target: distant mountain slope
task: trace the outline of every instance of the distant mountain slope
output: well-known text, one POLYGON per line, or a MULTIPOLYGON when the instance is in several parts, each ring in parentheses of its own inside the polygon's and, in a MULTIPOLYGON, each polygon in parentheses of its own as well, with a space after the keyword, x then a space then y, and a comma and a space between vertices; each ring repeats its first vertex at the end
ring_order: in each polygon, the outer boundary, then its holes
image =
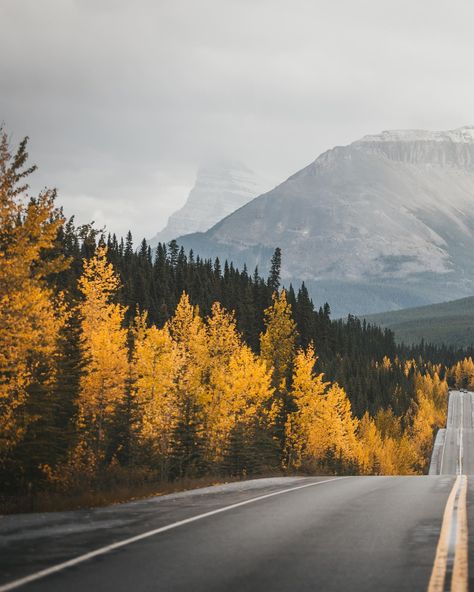
POLYGON ((183 206, 171 215, 165 228, 159 232, 151 239, 150 244, 155 245, 159 242, 167 242, 184 234, 206 231, 223 218, 248 202, 263 190, 262 181, 249 169, 244 164, 233 162, 220 162, 200 168, 197 174, 196 182, 183 206))
POLYGON ((181 243, 202 255, 232 259, 239 266, 245 262, 251 270, 257 263, 264 273, 274 247, 281 247, 283 254, 282 276, 285 283, 305 281, 317 303, 328 301, 336 315, 365 314, 426 304, 474 294, 474 134, 474 127, 465 127, 448 132, 394 131, 366 137, 347 146, 329 150, 271 191, 258 197, 225 218, 205 233, 198 233, 180 238, 181 243))
POLYGON ((436 344, 449 344, 457 346, 468 346, 474 344, 474 297, 463 298, 463 299, 426 306, 366 316, 367 321, 390 329, 394 331, 397 341, 407 343, 417 343, 423 339, 428 342, 436 344))

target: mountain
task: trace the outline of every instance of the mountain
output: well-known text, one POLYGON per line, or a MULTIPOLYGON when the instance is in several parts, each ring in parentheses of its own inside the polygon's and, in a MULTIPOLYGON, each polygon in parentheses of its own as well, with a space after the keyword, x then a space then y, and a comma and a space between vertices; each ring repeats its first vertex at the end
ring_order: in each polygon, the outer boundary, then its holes
POLYGON ((262 191, 262 181, 249 169, 245 165, 235 162, 219 162, 200 168, 197 174, 196 182, 183 206, 171 215, 165 228, 159 232, 151 239, 150 244, 155 245, 159 242, 167 242, 184 234, 206 231, 223 218, 248 202, 262 191))
POLYGON ((427 342, 439 345, 443 344, 466 347, 474 344, 474 297, 463 298, 463 299, 420 307, 371 315, 364 318, 371 323, 391 329, 395 334, 396 340, 407 344, 418 343, 423 339, 427 342))
POLYGON ((335 315, 365 314, 426 304, 468 296, 474 292, 474 127, 463 127, 451 131, 439 132, 412 130, 388 131, 365 137, 347 146, 333 148, 272 190, 260 196, 222 220, 205 233, 197 233, 179 238, 180 243, 205 257, 231 258, 238 267, 245 262, 251 270, 256 264, 265 272, 274 248, 279 245, 283 253, 282 277, 285 283, 305 281, 317 304, 328 300, 335 315))

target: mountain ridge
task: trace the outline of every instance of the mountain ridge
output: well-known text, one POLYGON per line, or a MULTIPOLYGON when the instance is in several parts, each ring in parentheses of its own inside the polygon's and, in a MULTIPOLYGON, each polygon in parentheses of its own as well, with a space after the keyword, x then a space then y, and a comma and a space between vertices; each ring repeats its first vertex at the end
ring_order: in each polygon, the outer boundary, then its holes
POLYGON ((281 247, 283 254, 282 277, 284 283, 305 281, 317 303, 328 299, 337 315, 379 312, 388 308, 403 308, 474 294, 474 264, 468 255, 474 248, 474 216, 471 212, 474 201, 474 127, 466 126, 446 132, 394 131, 365 137, 346 146, 332 148, 270 191, 259 196, 226 217, 206 232, 180 237, 179 242, 203 256, 227 258, 242 266, 245 262, 250 270, 257 265, 265 272, 274 247, 281 247))

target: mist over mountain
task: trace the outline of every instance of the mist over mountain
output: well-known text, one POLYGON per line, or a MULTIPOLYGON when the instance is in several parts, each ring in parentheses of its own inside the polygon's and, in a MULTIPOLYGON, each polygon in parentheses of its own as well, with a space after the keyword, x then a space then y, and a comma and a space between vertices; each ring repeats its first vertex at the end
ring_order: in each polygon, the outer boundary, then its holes
POLYGON ((155 245, 159 242, 167 242, 184 234, 206 231, 223 218, 248 202, 263 190, 263 183, 254 172, 241 163, 235 162, 221 162, 208 165, 199 169, 195 183, 184 205, 170 216, 166 226, 150 240, 151 245, 155 245))
POLYGON ((364 314, 432 303, 472 295, 474 289, 474 127, 463 127, 451 131, 435 132, 416 130, 387 131, 365 137, 347 146, 333 148, 272 190, 260 196, 219 222, 206 232, 180 237, 179 242, 203 256, 228 258, 241 267, 245 262, 251 271, 257 264, 264 273, 275 246, 283 250, 282 276, 284 283, 305 281, 317 303, 328 301, 336 315, 364 314))

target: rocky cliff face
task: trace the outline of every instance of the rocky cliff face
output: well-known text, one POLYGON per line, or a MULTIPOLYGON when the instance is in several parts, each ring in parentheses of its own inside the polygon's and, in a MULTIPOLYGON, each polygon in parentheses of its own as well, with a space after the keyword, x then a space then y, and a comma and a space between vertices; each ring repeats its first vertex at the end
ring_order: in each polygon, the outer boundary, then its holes
POLYGON ((227 163, 223 162, 213 164, 199 169, 194 187, 191 191, 184 206, 171 215, 165 228, 156 234, 150 242, 153 246, 160 242, 167 242, 184 234, 206 231, 221 219, 247 203, 262 191, 262 183, 252 171, 240 163, 227 163))
POLYGON ((392 131, 365 137, 347 146, 329 150, 273 190, 255 199, 204 233, 183 237, 180 242, 205 256, 229 257, 238 265, 266 265, 275 246, 281 247, 283 254, 282 273, 285 283, 306 280, 317 303, 328 299, 336 314, 360 314, 436 302, 474 294, 474 127, 464 127, 449 132, 392 131))

